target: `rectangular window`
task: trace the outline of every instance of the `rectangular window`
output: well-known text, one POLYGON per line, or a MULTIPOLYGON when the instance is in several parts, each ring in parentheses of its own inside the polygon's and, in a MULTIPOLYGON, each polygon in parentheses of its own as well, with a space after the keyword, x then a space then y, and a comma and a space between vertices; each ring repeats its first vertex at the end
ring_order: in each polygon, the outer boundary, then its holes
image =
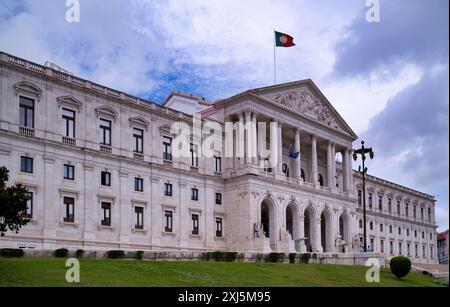
POLYGON ((358 205, 361 206, 362 206, 362 191, 360 190, 358 190, 358 205))
POLYGON ((378 201, 379 212, 380 211, 384 210, 383 209, 383 203, 382 198, 383 200, 382 196, 379 196, 378 201))
POLYGON ((27 202, 27 207, 24 213, 23 212, 23 217, 25 218, 32 219, 33 217, 33 194, 32 192, 28 192, 24 195, 26 195, 28 199, 27 202))
POLYGON ((417 206, 413 206, 413 217, 415 220, 417 216, 416 207, 417 206))
POLYGON ((134 152, 142 154, 143 152, 143 146, 144 132, 142 129, 134 128, 133 129, 134 148, 134 152))
POLYGON ((223 229, 222 218, 216 218, 216 237, 220 237, 219 238, 223 236, 223 229))
POLYGON ((409 217, 409 206, 407 203, 405 206, 405 216, 408 217, 409 217))
POLYGON ((428 220, 430 223, 432 219, 431 216, 431 208, 428 208, 428 220))
POLYGON ((103 202, 101 203, 101 207, 103 214, 103 218, 101 222, 101 225, 106 226, 111 226, 111 203, 107 202, 103 202))
POLYGON ((170 197, 172 197, 173 193, 172 192, 173 188, 172 190, 172 184, 168 183, 165 183, 164 195, 170 197))
POLYGON ((222 161, 221 157, 217 156, 214 156, 214 172, 217 173, 221 173, 222 171, 222 161))
POLYGON ((381 253, 384 253, 384 240, 380 240, 380 249, 381 253))
POLYGON ((401 214, 400 201, 397 201, 397 215, 400 215, 401 214))
POLYGON ((422 257, 425 258, 426 258, 426 254, 425 245, 423 245, 422 252, 422 257))
POLYGON ((99 141, 101 145, 111 146, 111 121, 103 119, 100 119, 100 122, 99 141))
POLYGON ((383 232, 384 231, 383 226, 383 224, 380 224, 380 231, 383 232))
POLYGON ((171 211, 165 211, 165 232, 167 232, 171 233, 173 230, 173 212, 171 211))
POLYGON ((391 224, 389 227, 389 231, 391 235, 393 233, 393 229, 391 224))
POLYGON ((22 156, 21 159, 21 172, 24 173, 33 173, 33 158, 27 157, 22 156))
POLYGON ((369 224, 370 231, 371 230, 373 230, 373 224, 372 220, 369 224))
POLYGON ((434 247, 430 246, 430 258, 433 259, 433 248, 434 247))
POLYGON ((135 207, 135 211, 136 219, 135 229, 144 229, 144 208, 142 207, 135 207))
POLYGON ((399 255, 402 255, 403 251, 402 250, 402 242, 399 242, 399 255))
POLYGON ((423 222, 424 218, 424 208, 421 208, 421 219, 423 222))
POLYGON ((411 235, 410 234, 409 227, 406 232, 407 236, 411 235))
POLYGON ((407 255, 410 256, 410 245, 408 242, 407 247, 407 255))
POLYGON ((199 215, 195 214, 193 214, 192 217, 192 234, 194 235, 198 235, 199 233, 199 215))
POLYGON ((374 240, 372 237, 370 240, 370 245, 369 249, 370 251, 374 251, 374 240))
POLYGON ((75 180, 75 167, 72 165, 70 165, 64 164, 63 169, 63 175, 64 179, 69 180, 75 180))
POLYGON ((27 98, 21 96, 19 99, 20 100, 19 117, 19 125, 22 127, 30 128, 34 128, 34 100, 27 98))
POLYGON ((220 193, 216 193, 215 196, 215 204, 218 205, 222 205, 222 194, 220 193))
POLYGON ((190 146, 191 162, 191 166, 194 167, 198 167, 198 146, 194 144, 191 143, 190 146))
POLYGON ((198 201, 198 189, 194 188, 192 189, 191 190, 191 200, 196 201, 198 201))
POLYGON ((391 215, 392 211, 392 200, 390 199, 388 199, 388 213, 390 213, 391 215))
POLYGON ((390 241, 390 253, 392 256, 393 252, 393 241, 390 241))
POLYGON ((398 230, 398 234, 401 235, 401 227, 399 227, 398 230))
POLYGON ((109 172, 104 171, 102 172, 101 173, 101 185, 104 186, 111 186, 111 173, 109 172))
POLYGON ((418 246, 416 243, 415 248, 415 257, 418 258, 418 246))
POLYGON ((65 109, 63 107, 62 112, 62 122, 63 136, 71 138, 75 138, 75 112, 71 110, 65 109))
POLYGON ((74 210, 74 206, 75 202, 74 198, 68 197, 64 197, 63 201, 64 203, 64 217, 63 221, 69 223, 74 223, 75 219, 74 210))
POLYGON ((369 193, 369 199, 368 197, 369 204, 369 208, 372 208, 373 202, 373 194, 371 193, 369 193))
POLYGON ((135 178, 135 191, 139 192, 143 192, 143 190, 144 180, 141 178, 135 178))
POLYGON ((163 136, 163 159, 166 160, 171 161, 172 159, 172 139, 171 137, 163 136))

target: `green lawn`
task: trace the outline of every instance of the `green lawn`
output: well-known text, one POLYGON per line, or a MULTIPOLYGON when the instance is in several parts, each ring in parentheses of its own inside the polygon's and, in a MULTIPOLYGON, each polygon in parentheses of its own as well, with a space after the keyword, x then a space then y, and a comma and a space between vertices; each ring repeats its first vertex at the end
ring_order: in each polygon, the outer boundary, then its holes
POLYGON ((359 266, 316 265, 310 264, 230 263, 197 261, 184 262, 165 262, 126 260, 98 260, 84 259, 80 260, 81 283, 77 284, 70 284, 65 281, 65 260, 57 259, 0 259, 0 286, 145 286, 173 286, 190 287, 247 286, 254 287, 277 286, 407 286, 440 286, 430 277, 412 273, 402 280, 397 280, 388 269, 381 270, 381 283, 366 283, 365 278, 366 267, 359 266))

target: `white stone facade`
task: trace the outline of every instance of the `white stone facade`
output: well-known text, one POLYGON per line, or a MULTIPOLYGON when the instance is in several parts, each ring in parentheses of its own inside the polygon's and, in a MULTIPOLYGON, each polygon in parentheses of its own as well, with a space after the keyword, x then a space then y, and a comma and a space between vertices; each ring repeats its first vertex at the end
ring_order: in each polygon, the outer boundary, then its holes
MULTIPOLYGON (((162 107, 115 90, 5 54, 0 52, 0 163, 10 170, 10 183, 22 182, 33 194, 31 222, 17 234, 8 233, 0 242, 0 246, 48 249, 61 247, 90 249, 169 250, 226 250, 268 252, 274 251, 353 252, 359 251, 361 208, 358 203, 361 178, 352 168, 352 144, 357 137, 310 79, 250 91, 213 103, 191 95, 173 94, 162 107), (243 154, 241 158, 226 156, 225 149, 215 155, 221 159, 200 157, 193 166, 190 158, 171 157, 164 153, 164 137, 170 137, 170 125, 180 121, 193 126, 192 112, 223 125, 225 121, 247 123, 250 129, 237 129, 234 137, 235 151, 243 154), (269 170, 261 167, 263 160, 257 154, 261 132, 258 122, 278 122, 276 130, 267 131, 267 139, 277 137, 278 145, 271 148, 271 152, 283 158, 269 170), (63 116, 68 112, 74 116, 74 131, 63 116), (142 135, 142 145, 136 145, 136 133, 142 135), (289 158, 290 152, 300 152, 300 158, 289 158), (21 104, 32 104, 32 111, 26 110, 21 104), (167 183, 171 187, 172 195, 166 196, 167 183), (243 136, 244 142, 240 143, 237 136, 243 136)), ((401 241, 403 255, 409 254, 416 262, 437 263, 434 197, 370 176, 367 180, 367 194, 372 193, 373 201, 372 207, 367 206, 368 242, 373 239, 373 249, 388 256, 400 254, 399 245, 401 241), (396 214, 397 198, 400 202, 401 214, 396 214), (378 206, 378 195, 382 195, 382 211, 378 206), (388 212, 388 198, 392 199, 392 211, 388 212), (390 241, 394 248, 390 254, 390 241), (416 206, 416 218, 412 213, 416 206), (388 232, 392 224, 393 233, 388 232)))

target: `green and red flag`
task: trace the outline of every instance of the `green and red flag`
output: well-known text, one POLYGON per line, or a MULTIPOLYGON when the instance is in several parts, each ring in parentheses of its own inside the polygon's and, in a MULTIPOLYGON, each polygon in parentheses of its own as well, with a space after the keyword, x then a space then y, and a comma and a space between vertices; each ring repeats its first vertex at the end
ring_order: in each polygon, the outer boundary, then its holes
POLYGON ((293 42, 294 38, 291 36, 287 34, 275 31, 275 39, 276 47, 291 47, 295 46, 295 43, 293 42))

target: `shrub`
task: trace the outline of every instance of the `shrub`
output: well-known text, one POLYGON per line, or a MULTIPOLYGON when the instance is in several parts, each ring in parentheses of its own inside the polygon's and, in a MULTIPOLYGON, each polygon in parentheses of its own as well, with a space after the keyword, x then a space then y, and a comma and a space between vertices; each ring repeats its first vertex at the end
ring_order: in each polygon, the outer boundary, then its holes
POLYGON ((0 255, 1 257, 10 258, 20 258, 24 256, 24 251, 21 249, 14 249, 7 248, 3 249, 0 249, 0 255))
POLYGON ((136 254, 136 259, 139 260, 143 260, 144 256, 144 251, 137 251, 136 254))
POLYGON ((300 257, 300 263, 308 264, 311 256, 311 254, 307 253, 303 253, 305 254, 301 254, 300 257))
POLYGON ((123 259, 125 258, 125 254, 124 251, 120 250, 108 250, 106 254, 107 258, 112 259, 123 259))
POLYGON ((59 258, 67 258, 69 256, 69 252, 68 249, 64 248, 62 248, 54 250, 53 255, 54 257, 59 258))
POLYGON ((245 258, 245 254, 243 253, 239 253, 237 258, 238 262, 244 262, 245 258))
POLYGON ((289 256, 289 261, 290 263, 294 263, 296 262, 296 258, 297 254, 295 253, 290 253, 289 256))
POLYGON ((411 262, 409 258, 402 256, 396 256, 398 257, 393 257, 390 261, 390 265, 391 271, 396 277, 400 279, 400 278, 404 277, 410 272, 411 268, 411 262))
POLYGON ((238 253, 236 252, 226 252, 217 251, 213 252, 207 252, 205 257, 207 261, 211 260, 212 259, 216 261, 235 262, 238 257, 238 253))
POLYGON ((267 258, 267 261, 272 263, 276 263, 281 262, 281 264, 284 260, 285 254, 283 253, 270 253, 267 258))
POLYGON ((257 254, 256 257, 256 262, 260 263, 260 261, 261 263, 264 257, 264 255, 262 254, 257 254))
POLYGON ((75 255, 75 257, 79 259, 83 258, 83 257, 85 253, 85 251, 81 249, 77 249, 79 250, 76 250, 75 255))

